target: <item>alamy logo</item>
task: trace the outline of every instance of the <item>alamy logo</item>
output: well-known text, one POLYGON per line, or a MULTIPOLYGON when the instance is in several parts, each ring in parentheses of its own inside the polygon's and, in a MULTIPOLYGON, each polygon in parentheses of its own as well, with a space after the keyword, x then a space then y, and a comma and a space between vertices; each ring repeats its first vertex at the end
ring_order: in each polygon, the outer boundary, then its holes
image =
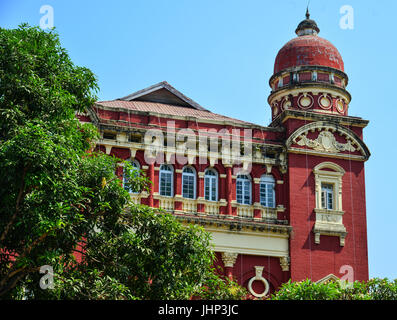
POLYGON ((40 7, 40 14, 44 14, 43 15, 40 19, 40 23, 39 24, 41 29, 52 29, 54 26, 54 10, 52 6, 48 5, 44 5, 40 7))
POLYGON ((354 10, 352 6, 350 5, 343 5, 340 9, 339 11, 343 16, 340 18, 339 23, 340 28, 345 30, 348 29, 354 29, 354 10))
POLYGON ((239 166, 233 168, 233 174, 237 175, 239 172, 250 173, 252 168, 252 130, 248 129, 241 130, 232 128, 231 132, 224 128, 219 130, 211 129, 199 129, 195 130, 188 128, 176 129, 174 121, 167 121, 167 132, 157 129, 151 129, 146 131, 144 138, 145 152, 144 154, 146 163, 151 164, 155 162, 158 164, 169 163, 173 164, 178 163, 182 165, 196 163, 196 156, 199 164, 206 164, 208 158, 213 158, 217 164, 220 160, 224 164, 239 166))
POLYGON ((54 289, 54 274, 53 269, 52 267, 48 265, 45 265, 40 267, 40 273, 45 275, 41 277, 39 282, 40 288, 44 290, 49 289, 54 289))

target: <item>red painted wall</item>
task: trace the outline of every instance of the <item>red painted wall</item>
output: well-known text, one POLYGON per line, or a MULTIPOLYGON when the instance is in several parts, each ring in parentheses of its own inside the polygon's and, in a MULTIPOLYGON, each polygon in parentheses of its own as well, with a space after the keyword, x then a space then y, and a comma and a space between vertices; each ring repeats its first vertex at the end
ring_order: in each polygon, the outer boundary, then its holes
MULTIPOLYGON (((283 282, 289 281, 289 271, 282 271, 280 264, 279 258, 258 256, 239 254, 237 257, 234 267, 232 269, 234 279, 239 284, 247 288, 250 279, 255 276, 255 266, 263 266, 263 276, 269 283, 269 293, 271 294, 281 286, 283 282)), ((259 281, 254 281, 252 286, 254 291, 258 293, 262 293, 264 289, 264 285, 259 281)), ((224 272, 225 268, 222 259, 221 253, 217 252, 215 266, 221 268, 224 272)))
POLYGON ((339 277, 344 276, 340 272, 340 268, 345 265, 352 266, 354 273, 354 280, 368 280, 368 268, 365 195, 364 162, 335 159, 328 159, 323 157, 309 156, 298 154, 289 154, 288 185, 289 190, 288 194, 289 200, 290 224, 293 228, 293 233, 290 240, 291 272, 291 277, 293 281, 303 280, 309 277, 313 280, 318 280, 331 273, 339 277), (342 208, 344 212, 343 223, 348 233, 345 240, 345 246, 341 247, 339 243, 339 237, 320 235, 320 244, 314 244, 314 233, 312 232, 315 221, 315 195, 314 188, 315 178, 312 170, 318 164, 327 161, 331 161, 342 167, 346 172, 342 179, 342 208))

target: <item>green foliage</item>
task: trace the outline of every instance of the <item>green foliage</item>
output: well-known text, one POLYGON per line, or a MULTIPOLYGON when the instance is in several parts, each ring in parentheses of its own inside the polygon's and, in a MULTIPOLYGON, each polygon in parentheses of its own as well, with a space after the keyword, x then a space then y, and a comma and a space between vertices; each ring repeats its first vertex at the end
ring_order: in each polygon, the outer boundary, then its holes
POLYGON ((300 282, 292 282, 291 280, 283 284, 279 290, 270 298, 273 300, 333 300, 338 299, 339 295, 339 287, 338 283, 334 282, 324 283, 316 283, 312 281, 308 279, 300 282))
POLYGON ((69 299, 187 299, 197 294, 204 283, 213 285, 211 292, 212 297, 233 297, 235 285, 221 280, 211 269, 214 257, 210 244, 209 234, 199 227, 182 225, 171 215, 155 211, 145 206, 130 204, 130 196, 115 173, 117 166, 123 165, 127 177, 126 186, 135 191, 144 190, 150 183, 142 173, 135 170, 128 162, 92 151, 99 134, 93 125, 79 123, 75 117, 76 112, 85 110, 95 101, 96 79, 90 70, 74 65, 60 44, 58 36, 54 31, 47 32, 25 25, 14 30, 0 29, 0 259, 0 298, 69 299), (55 288, 44 290, 39 287, 39 268, 44 265, 50 265, 54 271, 55 288))
POLYGON ((352 283, 348 283, 341 281, 329 281, 325 283, 315 283, 308 279, 300 282, 288 282, 283 284, 280 289, 273 294, 270 298, 270 300, 397 300, 397 280, 391 281, 387 279, 374 278, 367 281, 356 281, 352 283))
POLYGON ((393 281, 386 278, 374 278, 367 281, 355 281, 352 286, 342 286, 342 299, 347 300, 397 300, 397 278, 393 281))
POLYGON ((73 65, 65 49, 61 47, 59 37, 55 31, 45 32, 37 27, 30 27, 25 24, 16 29, 6 29, 0 28, 0 117, 0 139, 13 134, 12 129, 32 119, 40 119, 46 122, 60 121, 73 118, 76 111, 85 111, 96 99, 94 93, 98 88, 94 74, 86 68, 73 65))
MULTIPOLYGON (((84 247, 86 254, 83 258, 83 263, 76 267, 83 277, 86 270, 100 270, 102 276, 116 279, 124 286, 128 288, 131 295, 140 299, 188 299, 201 284, 212 262, 212 253, 210 249, 209 236, 203 229, 195 226, 184 227, 172 216, 168 214, 159 214, 149 207, 131 204, 131 210, 119 216, 119 221, 90 234, 85 241, 84 247)), ((68 297, 68 292, 64 291, 64 298, 68 297)))
POLYGON ((208 273, 203 285, 199 287, 195 295, 197 297, 204 300, 240 300, 244 299, 248 296, 248 292, 245 288, 240 286, 235 281, 230 279, 227 277, 223 278, 218 276, 218 274, 223 274, 222 270, 218 269, 212 268, 212 272, 208 273))

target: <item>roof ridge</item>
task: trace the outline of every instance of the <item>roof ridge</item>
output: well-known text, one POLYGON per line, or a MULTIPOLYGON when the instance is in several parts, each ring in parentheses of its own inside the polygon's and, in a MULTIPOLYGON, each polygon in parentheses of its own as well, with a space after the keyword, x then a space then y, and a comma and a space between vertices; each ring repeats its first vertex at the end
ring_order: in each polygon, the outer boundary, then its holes
POLYGON ((171 85, 166 81, 163 81, 148 87, 135 92, 126 96, 116 99, 117 100, 128 101, 132 101, 139 98, 161 89, 165 89, 175 96, 194 109, 206 111, 210 112, 212 112, 204 108, 193 100, 182 93, 171 85))

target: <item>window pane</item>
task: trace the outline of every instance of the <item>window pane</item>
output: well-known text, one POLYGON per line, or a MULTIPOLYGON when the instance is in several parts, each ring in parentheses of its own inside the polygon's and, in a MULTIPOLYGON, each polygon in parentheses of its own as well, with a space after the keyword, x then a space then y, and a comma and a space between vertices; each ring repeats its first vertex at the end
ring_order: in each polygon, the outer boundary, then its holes
POLYGON ((194 197, 195 177, 193 174, 187 174, 183 173, 182 178, 182 195, 183 197, 193 199, 194 197))
POLYGON ((328 209, 332 210, 333 208, 333 195, 332 193, 328 193, 328 205, 327 209, 328 209))
POLYGON ((215 201, 216 201, 216 177, 212 176, 207 176, 205 179, 205 180, 206 200, 215 201))
POLYGON ((322 184, 321 187, 321 207, 325 209, 332 210, 333 210, 334 207, 333 202, 333 185, 331 184, 322 184))
POLYGON ((242 181, 238 179, 236 185, 236 194, 237 202, 241 204, 242 202, 243 204, 242 199, 242 181))
POLYGON ((238 203, 243 204, 250 204, 251 202, 251 182, 248 176, 244 175, 241 175, 237 177, 236 186, 236 199, 238 203))
POLYGON ((216 177, 213 177, 211 180, 211 193, 212 199, 210 200, 215 201, 217 200, 217 194, 216 196, 217 190, 217 182, 216 177))
POLYGON ((165 196, 172 196, 172 173, 167 171, 165 172, 160 172, 160 195, 165 196))
POLYGON ((205 194, 205 198, 206 200, 210 200, 210 196, 209 189, 210 188, 209 183, 209 178, 207 177, 206 176, 204 182, 205 194))
POLYGON ((270 178, 266 177, 266 179, 262 178, 261 177, 260 190, 260 202, 262 206, 274 208, 275 206, 275 201, 274 184, 274 180, 271 176, 270 178))

